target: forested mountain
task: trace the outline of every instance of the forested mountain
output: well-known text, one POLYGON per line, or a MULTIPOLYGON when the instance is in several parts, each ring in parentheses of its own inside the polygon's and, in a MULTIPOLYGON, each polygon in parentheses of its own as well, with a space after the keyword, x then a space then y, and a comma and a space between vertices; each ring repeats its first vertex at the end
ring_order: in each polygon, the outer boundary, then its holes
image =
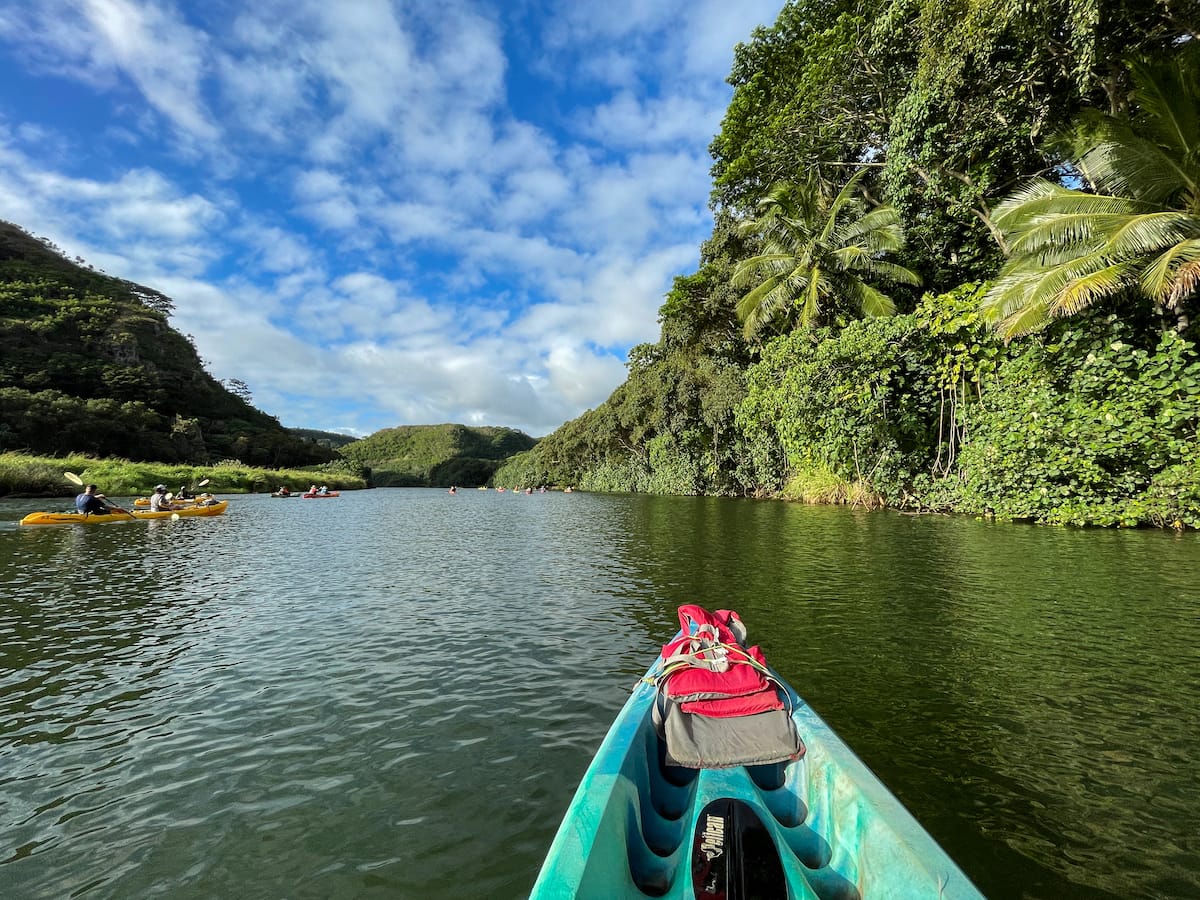
POLYGON ((1200 301, 1200 8, 1192 0, 979 2, 969 0, 788 0, 773 27, 758 29, 735 53, 732 100, 712 147, 715 226, 695 273, 677 279, 660 311, 661 338, 630 352, 628 379, 607 400, 505 465, 496 480, 669 493, 752 494, 945 510, 1060 523, 1200 525, 1200 368, 1195 311, 1200 301))
POLYGON ((78 453, 151 461, 205 464, 233 458, 249 465, 276 467, 303 466, 332 461, 337 455, 328 447, 289 433, 278 421, 230 391, 205 371, 190 339, 169 326, 170 298, 148 288, 106 275, 64 258, 57 250, 9 223, 0 222, 0 450, 19 450, 51 455, 78 453))
POLYGON ((359 440, 351 435, 314 429, 289 428, 289 432, 299 438, 335 450, 359 440))
POLYGON ((340 448, 341 455, 367 472, 373 486, 476 486, 486 484, 502 461, 535 445, 537 440, 519 431, 501 427, 472 427, 455 424, 402 426, 382 430, 340 448))

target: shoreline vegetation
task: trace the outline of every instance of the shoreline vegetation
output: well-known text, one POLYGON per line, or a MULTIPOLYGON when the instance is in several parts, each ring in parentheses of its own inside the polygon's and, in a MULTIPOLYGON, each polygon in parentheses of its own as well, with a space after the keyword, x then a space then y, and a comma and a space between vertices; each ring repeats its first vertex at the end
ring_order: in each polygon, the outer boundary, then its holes
POLYGON ((315 482, 337 491, 363 489, 369 486, 365 478, 342 473, 317 470, 256 468, 233 461, 225 461, 208 466, 197 466, 98 458, 76 454, 60 457, 47 457, 11 451, 0 453, 0 497, 72 497, 80 491, 63 474, 68 471, 78 474, 87 483, 97 483, 101 492, 113 497, 148 495, 158 483, 166 484, 172 492, 185 485, 194 491, 201 480, 208 479, 208 484, 202 490, 215 494, 270 493, 285 485, 294 492, 302 492, 315 482))

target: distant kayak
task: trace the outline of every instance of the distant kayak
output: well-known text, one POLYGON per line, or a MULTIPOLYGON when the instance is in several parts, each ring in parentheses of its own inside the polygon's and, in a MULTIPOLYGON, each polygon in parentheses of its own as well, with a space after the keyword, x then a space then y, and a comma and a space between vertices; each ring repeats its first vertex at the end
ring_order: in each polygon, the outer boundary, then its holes
POLYGON ((313 492, 304 492, 301 496, 305 499, 335 498, 339 496, 339 492, 335 491, 330 491, 325 493, 313 492))
POLYGON ((225 513, 229 501, 213 501, 203 505, 195 505, 176 510, 164 511, 135 510, 128 512, 112 512, 101 514, 83 514, 76 512, 55 513, 51 512, 38 512, 30 513, 20 520, 20 525, 88 525, 162 519, 217 516, 225 513))
POLYGON ((681 630, 634 688, 585 773, 555 837, 530 896, 534 900, 554 898, 728 900, 751 898, 895 898, 899 900, 983 900, 983 896, 917 821, 797 693, 764 664, 757 647, 746 647, 745 630, 734 613, 740 635, 714 637, 705 647, 687 643, 688 632, 681 630), (708 668, 717 658, 729 662, 725 670, 708 668), (719 690, 728 676, 730 693, 719 690))

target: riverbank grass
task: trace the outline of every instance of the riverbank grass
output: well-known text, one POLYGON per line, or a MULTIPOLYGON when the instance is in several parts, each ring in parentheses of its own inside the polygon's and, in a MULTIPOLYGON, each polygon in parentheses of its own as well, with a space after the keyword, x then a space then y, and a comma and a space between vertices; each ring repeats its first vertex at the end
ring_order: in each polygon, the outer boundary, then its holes
POLYGON ((781 499, 817 505, 829 504, 859 506, 869 509, 881 508, 885 505, 882 497, 863 480, 849 481, 839 476, 828 467, 818 462, 810 462, 792 472, 779 495, 781 499))
POLYGON ((286 485, 292 491, 306 490, 314 481, 335 490, 365 489, 368 485, 365 479, 348 473, 329 472, 323 469, 268 469, 245 466, 235 461, 226 461, 210 466, 199 466, 130 461, 123 459, 100 459, 79 455, 60 457, 42 457, 11 451, 0 454, 0 496, 72 496, 79 489, 65 477, 65 471, 77 474, 87 483, 95 483, 105 495, 121 497, 149 494, 158 483, 167 484, 169 491, 177 491, 181 485, 197 491, 200 480, 209 480, 202 490, 214 493, 267 493, 286 485))

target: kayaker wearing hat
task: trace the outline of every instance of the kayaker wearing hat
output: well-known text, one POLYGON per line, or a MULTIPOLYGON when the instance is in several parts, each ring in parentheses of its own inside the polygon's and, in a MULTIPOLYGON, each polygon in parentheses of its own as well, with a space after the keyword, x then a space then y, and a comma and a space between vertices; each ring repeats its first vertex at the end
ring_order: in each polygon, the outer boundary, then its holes
POLYGON ((168 500, 166 495, 167 489, 164 484, 159 484, 155 488, 150 500, 150 508, 151 512, 169 511, 175 508, 172 503, 168 500))

